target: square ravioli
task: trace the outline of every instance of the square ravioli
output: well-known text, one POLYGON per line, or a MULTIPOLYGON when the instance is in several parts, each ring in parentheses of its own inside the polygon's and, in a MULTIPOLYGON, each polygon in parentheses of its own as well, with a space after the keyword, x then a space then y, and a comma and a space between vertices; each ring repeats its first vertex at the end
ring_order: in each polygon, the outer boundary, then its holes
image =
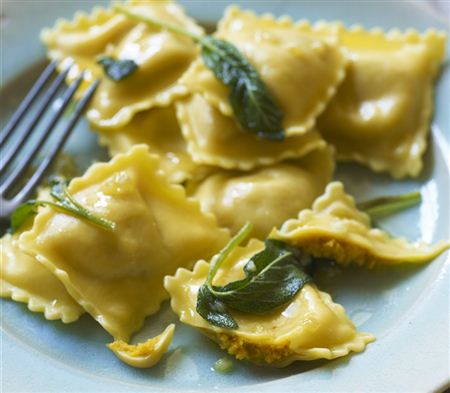
POLYGON ((226 243, 229 237, 228 231, 219 228, 213 216, 202 213, 197 202, 187 199, 182 187, 169 184, 158 170, 159 163, 157 156, 149 154, 147 146, 137 145, 126 154, 117 155, 110 162, 94 164, 82 177, 73 179, 69 186, 69 191, 77 201, 95 214, 108 219, 117 225, 111 232, 78 218, 50 208, 43 209, 35 219, 33 227, 21 235, 20 241, 23 248, 30 252, 59 278, 72 296, 88 312, 115 338, 127 341, 132 333, 141 327, 146 316, 156 312, 167 295, 163 287, 163 276, 174 273, 179 266, 190 266, 199 258, 212 255, 226 243))
MULTIPOLYGON (((334 94, 338 85, 344 79, 347 57, 338 42, 338 35, 329 29, 322 29, 320 24, 313 26, 304 21, 296 23, 286 17, 277 19, 267 14, 260 16, 248 11, 243 11, 236 7, 229 7, 220 21, 215 36, 230 42, 236 46, 256 69, 278 104, 283 113, 283 126, 287 136, 302 134, 313 128, 317 117, 324 109, 327 103, 334 94)), ((210 104, 220 110, 222 114, 232 118, 233 114, 228 98, 228 88, 216 79, 212 72, 204 64, 200 57, 190 68, 180 81, 192 93, 201 93, 210 104)))
POLYGON ((365 165, 378 172, 386 171, 396 178, 419 175, 423 165, 422 157, 426 147, 433 107, 433 84, 436 78, 445 53, 446 34, 430 30, 421 35, 414 31, 401 32, 394 30, 387 33, 377 29, 370 31, 357 27, 347 30, 341 25, 333 24, 331 29, 340 28, 341 43, 347 50, 351 58, 345 79, 317 123, 317 127, 327 141, 336 146, 338 159, 344 161, 356 161, 365 165))
MULTIPOLYGON (((267 364, 277 367, 284 367, 297 360, 333 359, 347 355, 351 352, 362 352, 367 344, 375 340, 372 334, 359 332, 347 316, 343 307, 333 302, 329 294, 319 291, 313 283, 306 284, 290 302, 277 309, 265 314, 254 314, 232 311, 232 315, 240 327, 234 330, 213 326, 199 315, 196 309, 198 289, 204 284, 211 264, 202 260, 196 263, 192 271, 182 268, 178 269, 175 276, 166 276, 165 287, 170 294, 172 308, 182 322, 198 329, 239 360, 247 359, 259 364, 267 364)), ((252 256, 264 249, 264 243, 252 238, 245 247, 236 247, 219 269, 215 280, 218 286, 244 278, 244 266, 252 256)))
POLYGON ((287 161, 267 167, 258 168, 251 171, 219 171, 198 182, 189 182, 187 188, 189 193, 199 200, 202 207, 205 211, 213 213, 217 218, 219 225, 229 228, 233 234, 238 232, 247 221, 253 224, 252 236, 259 239, 265 239, 273 227, 281 225, 284 221, 297 215, 298 211, 310 207, 315 199, 322 194, 332 175, 335 167, 333 149, 328 146, 313 151, 301 159, 287 161))
MULTIPOLYGON (((135 114, 141 111, 155 107, 167 106, 176 98, 184 95, 187 90, 176 83, 197 55, 198 49, 191 39, 163 30, 159 30, 120 14, 111 9, 95 8, 91 14, 77 13, 72 21, 61 20, 51 29, 43 29, 42 39, 48 50, 49 58, 62 61, 62 68, 73 62, 67 82, 73 81, 84 71, 87 84, 100 77, 103 77, 88 112, 88 119, 97 126, 114 128, 122 126, 130 121, 135 114), (123 81, 113 81, 106 77, 97 62, 99 55, 107 55, 119 60, 132 60, 138 65, 137 70, 123 81)), ((153 1, 140 1, 134 0, 126 4, 130 11, 137 14, 167 21, 184 27, 198 34, 202 34, 202 29, 191 19, 187 17, 180 6, 169 0, 153 1)))

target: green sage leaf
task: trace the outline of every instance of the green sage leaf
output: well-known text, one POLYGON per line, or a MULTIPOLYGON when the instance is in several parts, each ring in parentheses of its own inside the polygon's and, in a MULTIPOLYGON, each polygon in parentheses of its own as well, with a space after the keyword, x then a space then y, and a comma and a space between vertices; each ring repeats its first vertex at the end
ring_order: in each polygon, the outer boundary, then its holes
POLYGON ((206 65, 220 81, 230 88, 229 101, 235 116, 241 126, 262 138, 278 141, 284 140, 284 133, 282 125, 283 114, 277 105, 272 95, 258 74, 257 70, 234 45, 229 42, 209 36, 204 36, 200 42, 202 49, 202 57, 206 65))
POLYGON ((230 283, 222 287, 212 286, 213 294, 230 308, 246 313, 257 314, 263 314, 274 310, 290 301, 306 283, 312 279, 309 276, 303 269, 297 258, 285 247, 285 244, 279 241, 269 239, 265 241, 265 249, 252 257, 243 268, 246 275, 244 279, 230 283))
POLYGON ((122 80, 129 76, 133 73, 138 69, 138 65, 132 60, 116 60, 111 57, 107 56, 102 56, 97 61, 98 64, 102 65, 105 73, 110 79, 117 82, 122 80))
POLYGON ((301 250, 287 245, 277 240, 269 239, 265 241, 265 249, 251 257, 244 267, 245 278, 227 284, 223 286, 217 286, 212 284, 214 277, 220 266, 228 256, 249 234, 251 227, 248 223, 225 247, 212 262, 205 284, 199 290, 197 300, 197 312, 212 325, 228 329, 237 329, 238 325, 231 315, 230 310, 234 310, 251 314, 263 314, 274 310, 290 301, 311 278, 305 271, 311 264, 312 258, 301 250))
POLYGON ((94 224, 108 230, 114 230, 116 226, 115 222, 97 216, 79 204, 68 191, 66 182, 53 181, 50 194, 54 201, 29 200, 15 209, 10 218, 12 231, 15 232, 21 228, 25 223, 37 214, 39 206, 48 206, 74 216, 78 217, 94 224))
POLYGON ((364 202, 358 203, 358 208, 364 211, 368 214, 372 216, 377 217, 386 216, 411 207, 421 203, 421 193, 417 191, 398 195, 388 196, 384 196, 372 199, 364 202))
POLYGON ((228 311, 226 305, 220 300, 211 293, 207 285, 204 285, 199 288, 196 308, 197 312, 207 321, 212 325, 223 328, 228 329, 237 329, 238 325, 234 319, 228 311))
POLYGON ((38 209, 39 203, 34 200, 29 200, 14 210, 10 218, 11 225, 11 229, 13 233, 18 231, 23 225, 34 217, 38 213, 38 209))

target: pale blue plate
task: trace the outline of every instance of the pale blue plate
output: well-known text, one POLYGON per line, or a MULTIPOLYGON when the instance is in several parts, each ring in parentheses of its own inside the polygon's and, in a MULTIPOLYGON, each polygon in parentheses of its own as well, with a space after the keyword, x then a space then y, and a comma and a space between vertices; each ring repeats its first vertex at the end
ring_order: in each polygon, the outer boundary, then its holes
MULTIPOLYGON (((321 286, 332 294, 335 300, 343 305, 360 330, 374 333, 378 338, 364 353, 331 362, 301 362, 281 370, 257 367, 247 363, 234 362, 234 371, 226 376, 212 371, 212 365, 225 354, 207 339, 194 330, 178 323, 175 338, 165 358, 152 370, 137 370, 124 365, 104 346, 111 338, 89 317, 84 315, 78 323, 64 325, 59 322, 48 322, 39 314, 29 312, 25 305, 2 299, 2 362, 1 390, 5 392, 72 392, 81 391, 134 392, 160 391, 181 392, 229 391, 244 392, 307 392, 311 391, 418 392, 440 391, 449 384, 449 257, 447 253, 425 267, 377 270, 349 269, 321 282, 321 286)), ((436 109, 430 146, 426 156, 426 169, 419 179, 394 182, 388 176, 376 175, 365 169, 349 165, 339 169, 337 176, 357 198, 362 199, 377 195, 421 189, 424 199, 422 206, 383 221, 380 225, 397 235, 403 235, 412 240, 419 238, 432 242, 449 237, 449 67, 442 72, 436 95, 436 109)), ((42 27, 52 25, 57 16, 71 16, 75 10, 91 8, 93 1, 4 1, 1 17, 2 124, 20 98, 45 55, 39 40, 39 32, 42 27)), ((430 11, 424 3, 365 1, 253 1, 240 4, 260 12, 272 12, 277 15, 287 14, 295 18, 341 20, 347 24, 360 23, 367 27, 400 28, 413 27, 421 31, 432 26, 448 30, 445 18, 430 11)), ((93 158, 104 157, 96 147, 95 138, 82 123, 66 148, 86 166, 93 158)), ((183 2, 189 13, 204 22, 215 22, 221 14, 226 2, 193 0, 183 2)), ((167 303, 160 314, 150 319, 137 339, 159 333, 168 322, 177 322, 167 303)))

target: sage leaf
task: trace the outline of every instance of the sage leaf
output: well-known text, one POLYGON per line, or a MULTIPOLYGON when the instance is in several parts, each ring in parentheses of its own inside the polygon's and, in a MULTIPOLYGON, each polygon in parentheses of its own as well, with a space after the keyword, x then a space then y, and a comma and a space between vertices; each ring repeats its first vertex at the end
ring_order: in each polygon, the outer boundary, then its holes
POLYGON ((311 264, 312 258, 301 250, 287 245, 280 241, 272 239, 266 239, 264 250, 251 257, 244 267, 245 278, 221 286, 212 285, 214 277, 220 266, 228 256, 248 235, 251 229, 251 224, 246 224, 241 230, 225 247, 212 262, 206 281, 199 290, 197 300, 197 312, 212 325, 228 329, 237 329, 238 325, 231 315, 229 310, 234 310, 251 314, 263 314, 274 310, 290 301, 311 278, 305 271, 311 264))
POLYGON ((145 23, 149 25, 187 36, 200 45, 202 58, 206 66, 212 71, 216 78, 230 88, 229 101, 236 119, 242 128, 257 135, 258 137, 274 141, 280 141, 284 139, 285 135, 282 125, 283 115, 274 98, 254 67, 239 50, 236 46, 229 42, 209 35, 202 36, 193 33, 181 27, 166 21, 162 21, 133 13, 125 7, 116 5, 113 9, 131 18, 145 23))
POLYGON ((202 56, 205 64, 214 74, 217 78, 230 88, 229 101, 235 116, 241 126, 262 138, 278 141, 284 140, 284 132, 282 126, 283 115, 270 92, 255 69, 234 45, 229 42, 209 36, 201 38, 202 56))
POLYGON ((226 305, 220 300, 212 294, 207 286, 204 285, 200 287, 198 294, 198 298, 196 308, 197 312, 207 321, 212 325, 223 328, 228 329, 237 329, 238 325, 234 319, 228 311, 226 305))
POLYGON ((222 287, 212 286, 212 293, 229 307, 242 312, 254 314, 263 314, 274 310, 290 301, 307 282, 311 280, 307 273, 303 270, 295 256, 288 250, 282 242, 270 239, 265 241, 265 249, 252 257, 247 263, 244 268, 246 278, 231 283, 222 287))
POLYGON ((132 60, 116 60, 111 57, 107 56, 101 56, 97 61, 98 64, 102 65, 105 73, 112 80, 117 82, 122 80, 129 76, 133 73, 138 69, 138 65, 132 60))
POLYGON ((421 203, 421 193, 417 191, 403 194, 388 196, 384 196, 376 198, 363 202, 358 203, 357 207, 361 210, 374 217, 386 216, 411 207, 421 203))
POLYGON ((97 216, 79 204, 68 191, 67 186, 65 182, 53 181, 50 194, 54 201, 30 200, 19 206, 12 214, 10 219, 12 232, 18 231, 26 222, 37 214, 39 206, 49 206, 55 209, 88 221, 107 230, 114 230, 116 226, 115 222, 97 216))
POLYGON ((112 221, 105 219, 94 214, 77 202, 69 192, 67 188, 67 184, 64 182, 53 182, 51 189, 51 196, 57 201, 56 206, 60 209, 73 215, 77 216, 105 229, 114 230, 116 226, 112 221))
POLYGON ((18 231, 21 227, 38 213, 38 209, 39 203, 34 200, 29 200, 14 210, 10 218, 11 225, 11 229, 13 233, 18 231))

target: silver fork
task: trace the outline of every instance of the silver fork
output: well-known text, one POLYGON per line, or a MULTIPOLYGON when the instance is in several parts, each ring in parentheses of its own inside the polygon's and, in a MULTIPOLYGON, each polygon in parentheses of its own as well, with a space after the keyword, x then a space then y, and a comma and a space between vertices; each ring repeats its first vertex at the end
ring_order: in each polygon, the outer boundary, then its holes
MULTIPOLYGON (((0 184, 0 221, 6 221, 14 210, 28 198, 34 189, 38 185, 64 145, 86 106, 93 95, 98 85, 98 80, 89 86, 86 92, 77 104, 67 123, 51 148, 22 188, 13 196, 9 195, 15 186, 31 165, 33 160, 37 155, 51 134, 59 120, 70 103, 83 78, 83 74, 65 90, 60 98, 62 102, 60 107, 52 114, 42 133, 28 151, 0 184)), ((5 174, 7 169, 15 160, 27 140, 31 136, 37 125, 52 104, 57 93, 63 84, 70 67, 58 75, 52 82, 43 96, 36 112, 30 120, 30 124, 19 133, 14 132, 19 124, 38 96, 45 88, 57 66, 57 62, 52 62, 45 69, 0 134, 0 176, 5 174), (6 144, 13 134, 17 134, 8 147, 6 144)))

